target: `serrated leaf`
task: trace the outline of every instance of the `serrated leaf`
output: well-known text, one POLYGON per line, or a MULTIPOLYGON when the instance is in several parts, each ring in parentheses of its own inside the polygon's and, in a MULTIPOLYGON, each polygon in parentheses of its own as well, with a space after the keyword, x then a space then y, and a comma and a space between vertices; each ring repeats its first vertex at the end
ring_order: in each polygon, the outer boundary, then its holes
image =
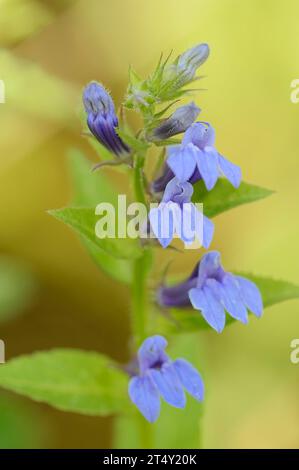
POLYGON ((75 412, 90 415, 104 416, 122 411, 127 404, 127 376, 116 368, 113 361, 102 355, 95 352, 89 352, 72 349, 55 349, 48 351, 35 353, 31 355, 21 356, 11 360, 0 367, 0 386, 40 402, 44 402, 61 410, 75 412))
POLYGON ((203 208, 204 214, 208 217, 213 217, 221 213, 240 205, 253 202, 264 198, 273 194, 273 191, 257 186, 242 182, 238 189, 234 188, 226 179, 220 178, 212 191, 207 191, 202 180, 198 182, 194 185, 194 192, 192 198, 193 202, 198 202, 203 203, 203 208))
MULTIPOLYGON (((265 308, 272 305, 288 300, 299 298, 299 286, 296 285, 287 281, 278 280, 246 273, 237 273, 237 274, 253 281, 259 288, 263 299, 263 303, 265 308)), ((163 332, 165 329, 170 333, 179 333, 198 330, 211 329, 211 328, 202 316, 200 312, 190 308, 184 309, 171 309, 169 318, 161 317, 160 320, 160 325, 163 332)), ((227 314, 226 319, 226 325, 236 322, 233 318, 227 314)))
MULTIPOLYGON (((86 238, 88 242, 92 244, 94 247, 102 250, 109 255, 121 259, 135 259, 141 256, 142 252, 138 239, 127 238, 97 238, 95 231, 95 227, 99 217, 95 215, 95 208, 69 207, 50 211, 49 214, 73 228, 79 235, 86 238)), ((116 230, 117 228, 117 222, 115 222, 116 230)))
MULTIPOLYGON (((73 201, 75 206, 94 206, 103 201, 111 203, 116 207, 117 201, 117 191, 111 182, 107 180, 103 172, 91 172, 91 164, 80 151, 73 149, 69 155, 69 166, 71 174, 72 183, 74 194, 73 201)), ((120 282, 130 283, 132 279, 132 264, 130 260, 122 260, 110 255, 97 247, 93 242, 88 241, 85 236, 82 240, 87 250, 95 262, 104 272, 120 282)))

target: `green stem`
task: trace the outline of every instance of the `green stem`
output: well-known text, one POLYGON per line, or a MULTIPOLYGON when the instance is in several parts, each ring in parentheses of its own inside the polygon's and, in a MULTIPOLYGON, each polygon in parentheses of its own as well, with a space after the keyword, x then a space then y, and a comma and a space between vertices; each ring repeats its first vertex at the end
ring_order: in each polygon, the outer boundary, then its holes
MULTIPOLYGON (((145 339, 147 332, 147 305, 148 301, 147 296, 147 278, 149 250, 145 249, 141 257, 134 260, 133 265, 132 301, 132 307, 133 333, 135 342, 134 346, 138 348, 143 340, 145 339)), ((146 204, 143 169, 145 158, 145 154, 138 154, 135 156, 134 167, 134 190, 136 201, 141 203, 146 204)))
MULTIPOLYGON (((132 301, 132 325, 135 351, 138 348, 147 336, 148 302, 147 277, 150 265, 151 253, 149 249, 145 248, 141 257, 137 258, 133 263, 132 301)), ((143 170, 145 158, 145 154, 136 154, 134 164, 134 190, 136 201, 146 205, 145 184, 143 170)), ((147 422, 143 416, 138 416, 139 435, 142 448, 152 448, 153 444, 153 430, 151 425, 147 422)))
POLYGON ((143 169, 144 165, 145 157, 143 154, 137 154, 135 158, 134 167, 134 189, 136 201, 142 203, 146 205, 145 189, 145 185, 143 169))
POLYGON ((132 300, 133 331, 135 343, 135 347, 139 347, 142 342, 146 337, 147 323, 147 287, 146 283, 147 277, 147 254, 145 251, 142 256, 134 261, 133 266, 132 300))
POLYGON ((150 449, 154 448, 154 436, 152 424, 146 421, 144 417, 140 414, 139 416, 138 414, 139 424, 139 433, 140 447, 143 449, 150 449))

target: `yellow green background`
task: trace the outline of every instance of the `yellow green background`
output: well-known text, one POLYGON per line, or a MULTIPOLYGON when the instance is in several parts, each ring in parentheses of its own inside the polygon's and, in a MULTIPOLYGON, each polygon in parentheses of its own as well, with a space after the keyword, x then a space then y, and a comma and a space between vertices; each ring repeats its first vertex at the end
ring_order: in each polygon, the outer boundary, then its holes
MULTIPOLYGON (((243 270, 298 282, 298 195, 298 132, 299 106, 290 101, 291 81, 299 76, 299 53, 298 30, 299 2, 295 0, 88 0, 66 1, 0 0, 0 78, 6 85, 6 102, 0 106, 0 249, 2 254, 26 264, 34 275, 37 287, 34 299, 22 314, 0 324, 0 337, 5 341, 7 359, 25 353, 55 347, 74 347, 98 350, 122 361, 128 360, 129 314, 129 294, 126 288, 111 280, 97 270, 74 234, 47 214, 46 209, 65 206, 72 196, 65 155, 70 147, 88 148, 82 135, 78 115, 82 86, 92 79, 101 80, 111 91, 118 105, 125 91, 129 63, 144 77, 152 70, 161 52, 173 50, 175 55, 200 42, 209 42, 211 56, 201 70, 205 77, 199 84, 206 89, 195 96, 196 102, 203 110, 201 116, 215 127, 217 148, 231 160, 242 167, 244 180, 277 191, 269 199, 225 213, 216 219, 216 233, 212 247, 221 251, 224 265, 227 269, 243 270)), ((299 304, 294 300, 267 309, 262 320, 251 318, 248 327, 236 323, 219 336, 212 331, 199 335, 202 366, 205 372, 206 398, 202 425, 203 446, 207 448, 299 448, 299 366, 290 362, 290 341, 299 336, 299 304)), ((64 413, 4 392, 0 397, 0 447, 108 447, 112 445, 113 421, 64 413)), ((191 251, 183 255, 163 254, 162 259, 174 258, 172 270, 185 274, 197 260, 197 252, 191 251)), ((126 188, 123 174, 104 170, 122 189, 126 188)))

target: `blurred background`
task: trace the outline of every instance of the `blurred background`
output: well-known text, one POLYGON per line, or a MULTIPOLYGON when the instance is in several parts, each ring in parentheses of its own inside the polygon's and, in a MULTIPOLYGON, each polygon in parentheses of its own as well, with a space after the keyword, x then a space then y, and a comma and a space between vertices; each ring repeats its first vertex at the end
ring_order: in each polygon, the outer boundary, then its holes
MULTIPOLYGON (((46 210, 65 206, 72 196, 66 157, 69 148, 75 146, 86 152, 91 160, 97 160, 82 136, 78 116, 82 86, 92 79, 101 80, 112 92, 118 105, 126 89, 128 65, 132 64, 143 77, 151 72, 161 52, 175 51, 175 55, 200 42, 209 42, 212 54, 202 70, 205 77, 201 84, 205 89, 194 98, 203 111, 202 118, 211 122, 216 129, 218 150, 242 167, 244 180, 275 190, 276 194, 266 200, 225 213, 216 219, 216 234, 212 248, 221 250, 224 267, 286 279, 298 283, 298 145, 299 104, 290 102, 291 81, 299 77, 298 0, 183 0, 153 0, 149 2, 135 0, 0 0, 0 78, 5 84, 5 103, 0 105, 0 298, 0 337, 6 343, 6 360, 21 354, 56 347, 70 347, 97 350, 122 361, 128 360, 129 314, 129 293, 125 287, 109 279, 97 269, 75 235, 66 227, 47 215, 46 210)), ((211 331, 198 336, 207 389, 203 425, 203 446, 207 448, 299 448, 299 366, 290 362, 290 341, 299 336, 299 304, 294 300, 267 309, 261 321, 251 318, 248 327, 236 323, 219 336, 211 331)), ((0 392, 0 447, 108 447, 112 445, 113 420, 88 417, 62 412, 9 393, 0 392)), ((185 275, 197 260, 197 252, 191 251, 184 256, 174 255, 173 271, 185 275)), ((123 175, 104 170, 122 189, 126 188, 123 175)))

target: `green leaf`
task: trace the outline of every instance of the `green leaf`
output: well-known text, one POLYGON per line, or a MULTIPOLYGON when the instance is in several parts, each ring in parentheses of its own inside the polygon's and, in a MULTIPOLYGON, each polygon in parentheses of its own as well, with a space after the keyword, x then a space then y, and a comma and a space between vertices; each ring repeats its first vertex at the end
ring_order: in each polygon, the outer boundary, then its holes
POLYGON ((264 198, 273 194, 273 191, 260 187, 243 182, 241 184, 237 190, 225 179, 220 178, 212 191, 207 191, 202 180, 198 182, 194 185, 193 202, 198 202, 203 203, 203 208, 204 214, 208 217, 213 217, 221 213, 240 205, 253 202, 264 198))
MULTIPOLYGON (((95 229, 96 224, 99 219, 95 214, 95 209, 91 208, 71 207, 69 208, 65 208, 49 211, 49 213, 71 227, 81 236, 85 237, 89 243, 91 243, 94 247, 102 250, 109 255, 122 259, 135 259, 141 256, 142 252, 138 239, 124 238, 105 238, 101 239, 96 236, 95 229)), ((117 222, 114 223, 117 229, 117 222)))
POLYGON ((142 79, 141 78, 137 73, 132 67, 130 64, 129 71, 129 81, 131 85, 136 85, 140 83, 141 83, 142 79))
POLYGON ((116 368, 113 361, 102 355, 94 352, 89 352, 72 349, 57 349, 38 353, 25 356, 21 356, 11 360, 0 367, 0 386, 40 402, 44 402, 61 410, 75 412, 90 415, 98 415, 103 416, 120 412, 127 406, 127 380, 126 375, 116 368))
MULTIPOLYGON (((265 308, 278 303, 288 300, 299 298, 299 286, 286 281, 272 279, 270 278, 258 276, 246 273, 235 273, 253 281, 259 288, 263 299, 263 303, 265 308)), ((174 333, 180 333, 188 331, 202 330, 211 328, 199 312, 191 308, 186 308, 184 309, 171 309, 169 318, 160 316, 159 324, 156 328, 161 328, 163 332, 174 333)), ((227 314, 226 319, 226 324, 228 325, 237 321, 227 314)))
POLYGON ((120 138, 130 147, 135 151, 138 152, 142 152, 146 151, 149 146, 150 145, 146 142, 138 139, 134 136, 129 134, 118 128, 116 131, 120 138))
MULTIPOLYGON (((73 201, 75 206, 94 206, 103 201, 111 203, 116 207, 117 203, 117 191, 111 182, 107 180, 103 172, 91 172, 91 163, 79 150, 72 149, 69 155, 69 164, 74 194, 73 201)), ((93 242, 88 241, 86 238, 82 238, 83 243, 96 264, 107 274, 118 281, 126 283, 130 283, 132 279, 132 264, 130 260, 117 259, 96 246, 93 242)))
POLYGON ((8 320, 22 313, 30 303, 32 301, 36 287, 35 281, 31 273, 26 266, 11 258, 2 256, 0 259, 0 322, 8 320))
POLYGON ((181 143, 180 139, 173 138, 171 139, 157 141, 153 141, 153 144, 158 147, 162 147, 172 145, 177 145, 181 143))

